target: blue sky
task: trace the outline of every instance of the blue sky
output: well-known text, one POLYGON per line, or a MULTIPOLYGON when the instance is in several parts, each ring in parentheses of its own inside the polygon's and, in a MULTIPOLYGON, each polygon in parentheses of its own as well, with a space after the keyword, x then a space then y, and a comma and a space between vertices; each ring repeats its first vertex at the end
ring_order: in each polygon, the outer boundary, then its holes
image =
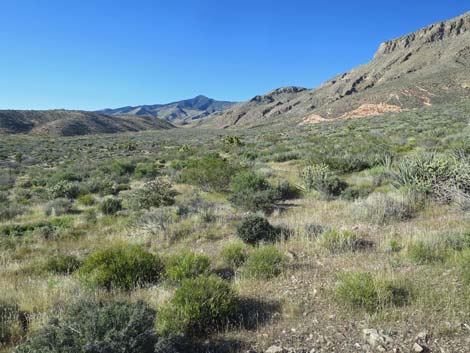
POLYGON ((380 43, 415 30, 431 23, 456 16, 470 10, 470 4, 462 0, 409 0, 382 1, 358 0, 338 1, 292 0, 288 1, 248 0, 225 1, 221 0, 177 0, 165 1, 153 0, 13 0, 0 2, 0 109, 45 109, 58 108, 91 110, 109 107, 170 102, 202 94, 218 99, 242 101, 280 86, 293 85, 314 87, 329 78, 370 60, 380 43))

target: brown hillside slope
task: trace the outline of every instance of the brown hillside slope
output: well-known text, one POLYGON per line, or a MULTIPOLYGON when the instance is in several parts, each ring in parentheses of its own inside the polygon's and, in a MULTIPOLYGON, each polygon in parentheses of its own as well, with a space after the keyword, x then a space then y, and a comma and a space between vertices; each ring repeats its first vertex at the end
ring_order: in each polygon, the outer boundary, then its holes
POLYGON ((81 111, 53 110, 39 111, 12 110, 2 110, 0 113, 0 134, 28 133, 41 135, 68 136, 135 131, 158 129, 167 129, 175 127, 172 124, 152 117, 120 116, 109 116, 97 113, 81 111))

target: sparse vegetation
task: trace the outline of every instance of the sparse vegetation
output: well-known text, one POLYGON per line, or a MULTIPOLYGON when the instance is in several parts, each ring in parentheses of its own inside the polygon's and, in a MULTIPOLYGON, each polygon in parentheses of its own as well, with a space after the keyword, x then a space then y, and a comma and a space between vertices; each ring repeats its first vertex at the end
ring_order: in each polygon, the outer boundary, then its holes
POLYGON ((48 139, 37 136, 2 136, 0 154, 11 168, 0 169, 0 302, 12 313, 3 327, 1 352, 35 352, 47 342, 51 352, 62 352, 65 336, 74 352, 86 340, 130 350, 119 334, 152 338, 158 353, 178 352, 174 345, 188 344, 186 351, 263 351, 275 342, 287 347, 325 348, 321 336, 332 343, 336 351, 357 350, 353 345, 361 340, 358 322, 396 332, 396 342, 427 329, 434 339, 427 342, 434 351, 440 343, 447 351, 466 342, 465 328, 456 324, 468 322, 469 293, 468 262, 470 245, 466 179, 466 167, 470 154, 467 144, 470 105, 465 103, 455 106, 435 106, 425 110, 412 110, 394 115, 300 126, 288 126, 281 132, 277 127, 261 126, 253 130, 229 130, 177 129, 119 134, 48 139), (137 328, 136 319, 147 322, 142 336, 122 328, 125 322, 137 328), (75 302, 88 307, 80 311, 89 323, 70 314, 75 302), (72 336, 66 326, 73 322, 87 334, 72 336), (149 310, 153 313, 148 321, 138 314, 149 310), (22 153, 21 163, 15 163, 15 153, 22 153), (430 323, 447 322, 445 328, 430 323), (337 276, 337 271, 347 271, 348 275, 337 276), (133 305, 144 300, 139 310, 133 305), (337 332, 347 334, 338 340, 337 332))

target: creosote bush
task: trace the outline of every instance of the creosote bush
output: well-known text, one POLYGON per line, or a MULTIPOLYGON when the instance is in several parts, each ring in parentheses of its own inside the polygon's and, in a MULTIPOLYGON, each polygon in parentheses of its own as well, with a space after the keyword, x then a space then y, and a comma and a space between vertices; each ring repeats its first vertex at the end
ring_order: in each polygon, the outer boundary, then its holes
POLYGON ((78 203, 79 203, 85 206, 90 206, 94 205, 96 200, 92 194, 86 194, 81 196, 77 199, 78 203))
POLYGON ((243 268, 243 274, 249 277, 259 279, 268 279, 276 277, 281 274, 284 267, 287 261, 287 257, 274 246, 265 246, 255 249, 253 252, 247 259, 243 268))
POLYGON ((240 239, 244 242, 248 244, 253 245, 257 244, 261 242, 270 242, 276 240, 279 234, 278 230, 270 224, 266 218, 253 214, 245 218, 237 227, 237 234, 240 239))
POLYGON ((230 186, 232 193, 230 200, 234 206, 244 209, 253 211, 262 210, 267 210, 273 207, 277 201, 281 200, 281 194, 280 190, 270 185, 262 176, 250 171, 246 171, 236 174, 231 181, 230 186))
POLYGON ((220 254, 221 262, 222 260, 223 265, 229 268, 236 269, 241 266, 245 262, 247 257, 246 250, 245 246, 241 243, 232 243, 223 248, 220 254))
POLYGON ((371 312, 376 312, 386 307, 393 306, 399 307, 407 304, 410 302, 412 295, 411 285, 406 281, 402 280, 392 280, 375 277, 369 273, 357 272, 352 273, 346 273, 339 276, 339 282, 335 288, 334 295, 336 300, 340 303, 348 305, 356 309, 362 309, 371 312))
POLYGON ((113 215, 122 210, 122 201, 119 199, 111 197, 104 199, 99 206, 101 212, 106 215, 113 215))
POLYGON ((79 271, 80 278, 88 285, 110 289, 116 288, 119 289, 130 290, 138 286, 142 286, 146 284, 155 283, 160 279, 163 270, 163 266, 159 257, 147 251, 138 245, 123 244, 119 244, 106 249, 97 251, 85 259, 79 271))
POLYGON ((191 278, 195 278, 201 275, 210 273, 211 262, 209 257, 204 255, 200 255, 189 252, 184 252, 180 254, 172 256, 167 260, 165 264, 165 268, 166 278, 172 282, 176 283, 180 283, 185 279, 191 278))
POLYGON ((227 188, 233 175, 237 168, 231 163, 217 154, 207 154, 199 159, 190 159, 182 164, 180 178, 183 183, 199 186, 203 191, 214 191, 219 192, 227 190, 227 188))
POLYGON ((160 332, 164 334, 184 334, 188 336, 201 336, 217 331, 235 323, 238 317, 240 309, 240 303, 238 298, 230 286, 230 284, 215 276, 198 276, 200 277, 189 279, 185 279, 177 290, 167 306, 161 310, 159 314, 157 327, 160 332))
POLYGON ((157 335, 154 328, 154 323, 156 315, 155 311, 142 301, 131 303, 120 301, 104 302, 80 301, 68 307, 62 317, 53 317, 43 328, 33 335, 16 349, 16 353, 29 353, 36 352, 59 353, 69 352, 80 353, 168 353, 173 352, 172 347, 162 345, 166 339, 157 335), (155 351, 155 345, 161 346, 159 351, 155 351))

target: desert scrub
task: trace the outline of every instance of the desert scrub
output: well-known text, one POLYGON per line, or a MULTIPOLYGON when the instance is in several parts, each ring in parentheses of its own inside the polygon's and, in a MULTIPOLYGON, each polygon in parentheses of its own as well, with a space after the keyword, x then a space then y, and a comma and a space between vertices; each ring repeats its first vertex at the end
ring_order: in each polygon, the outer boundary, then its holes
POLYGON ((220 258, 223 265, 227 267, 232 269, 236 269, 240 267, 246 260, 247 256, 246 249, 243 243, 234 243, 230 244, 223 248, 220 254, 220 258))
POLYGON ((250 171, 245 171, 237 174, 231 179, 230 187, 232 194, 229 199, 233 205, 240 208, 252 211, 263 210, 267 210, 271 208, 281 199, 281 195, 280 191, 269 184, 262 176, 250 171))
POLYGON ((355 309, 362 309, 371 312, 375 312, 389 306, 394 306, 398 307, 406 305, 410 302, 412 295, 412 290, 411 286, 407 281, 401 280, 393 280, 374 277, 370 273, 356 272, 339 274, 339 281, 334 290, 334 297, 340 303, 351 307, 355 309))
POLYGON ((130 208, 135 209, 133 210, 149 209, 154 207, 169 206, 174 204, 174 199, 175 193, 170 182, 163 178, 158 178, 156 179, 145 183, 143 187, 136 190, 132 192, 128 201, 130 208))
POLYGON ((204 255, 200 255, 189 252, 183 252, 183 253, 169 257, 165 263, 165 270, 166 278, 171 282, 176 283, 180 283, 185 279, 191 278, 195 278, 201 275, 210 273, 211 262, 209 257, 204 255))
POLYGON ((122 201, 119 199, 111 197, 104 199, 99 206, 100 211, 105 215, 113 215, 122 210, 122 201))
POLYGON ((9 345, 14 341, 19 339, 23 333, 24 325, 20 321, 21 314, 18 305, 12 300, 0 299, 0 349, 9 345))
POLYGON ((331 229, 322 234, 319 240, 320 245, 325 248, 329 251, 334 254, 339 253, 350 251, 355 251, 359 250, 364 247, 364 242, 358 237, 356 233, 348 230, 343 230, 331 229))
POLYGON ((226 190, 232 177, 238 168, 225 159, 214 153, 204 155, 201 159, 192 159, 185 162, 179 167, 181 169, 180 176, 180 182, 198 186, 205 191, 221 192, 226 190))
POLYGON ((332 197, 339 196, 347 187, 347 183, 342 180, 331 171, 329 167, 325 164, 318 164, 305 167, 301 172, 300 175, 305 189, 308 191, 316 190, 326 197, 332 197))
POLYGON ((441 244, 422 241, 418 241, 408 247, 408 256, 411 261, 416 264, 421 265, 426 264, 439 263, 444 261, 446 256, 446 248, 441 244))
POLYGON ((167 306, 162 309, 159 314, 157 327, 160 332, 164 334, 184 334, 190 336, 202 336, 224 328, 230 324, 234 324, 239 315, 240 303, 238 298, 228 283, 218 277, 212 276, 209 277, 201 276, 196 278, 183 280, 182 284, 177 290, 167 306))
POLYGON ((91 194, 86 194, 81 196, 77 199, 78 203, 84 206, 90 206, 94 205, 96 201, 94 196, 91 194))
POLYGON ((287 257, 274 246, 264 246, 256 249, 253 252, 247 259, 245 265, 243 266, 242 273, 248 277, 258 279, 270 279, 279 276, 287 262, 287 257))
POLYGON ((240 239, 244 242, 248 244, 253 245, 257 244, 261 242, 270 242, 274 241, 278 238, 279 234, 279 230, 274 227, 270 224, 266 218, 253 214, 245 218, 237 227, 237 234, 240 239))
POLYGON ((73 206, 73 204, 71 200, 64 198, 58 198, 60 199, 56 199, 49 202, 45 205, 44 212, 46 216, 61 216, 68 213, 72 210, 73 206))
POLYGON ((76 256, 70 255, 57 255, 47 260, 44 266, 44 269, 49 272, 59 274, 69 274, 75 272, 81 266, 81 262, 76 256))
MULTIPOLYGON (((102 302, 86 301, 80 301, 69 306, 62 316, 54 317, 39 331, 35 333, 16 349, 17 353, 45 352, 52 353, 72 352, 81 353, 90 352, 155 353, 154 346, 160 343, 164 339, 155 334, 154 323, 156 315, 155 311, 142 301, 131 303, 123 301, 102 302)), ((157 353, 172 352, 169 346, 166 350, 161 350, 157 353)))
POLYGON ((447 198, 446 194, 442 194, 443 186, 451 184, 457 188, 465 192, 470 192, 470 177, 468 173, 470 169, 468 162, 463 159, 457 160, 454 156, 450 155, 434 153, 422 153, 411 157, 405 158, 397 165, 395 170, 391 173, 393 178, 393 183, 398 187, 407 187, 409 186, 418 187, 425 192, 442 200, 447 198))
POLYGON ((159 257, 147 251, 138 245, 123 244, 119 244, 106 249, 97 251, 84 260, 83 264, 78 272, 83 282, 92 287, 101 287, 109 290, 114 288, 126 290, 130 290, 136 287, 158 282, 161 276, 163 270, 163 266, 159 257))
POLYGON ((79 196, 81 192, 80 185, 76 182, 71 182, 63 180, 48 188, 48 192, 51 199, 63 198, 74 199, 79 196))
POLYGON ((359 219, 373 223, 382 224, 407 220, 414 217, 419 206, 414 203, 410 197, 403 195, 391 195, 380 193, 375 193, 370 195, 367 199, 356 202, 353 206, 353 213, 355 213, 359 219))

